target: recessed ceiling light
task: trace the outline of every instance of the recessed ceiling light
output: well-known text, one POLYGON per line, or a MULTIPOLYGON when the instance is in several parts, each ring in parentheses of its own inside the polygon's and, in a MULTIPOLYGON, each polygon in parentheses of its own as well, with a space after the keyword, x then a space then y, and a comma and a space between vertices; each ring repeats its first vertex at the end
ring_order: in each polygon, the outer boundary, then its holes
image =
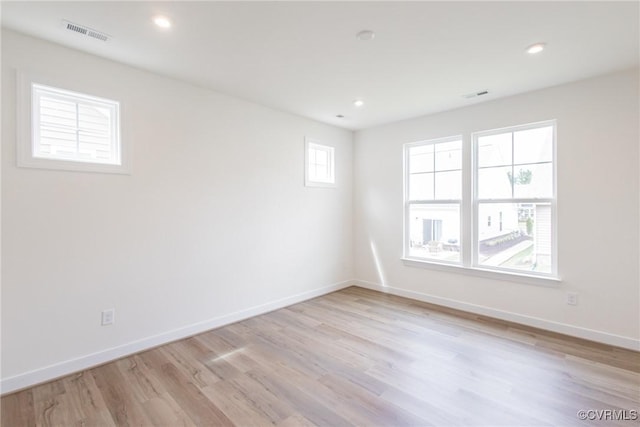
POLYGON ((360 107, 364 105, 364 101, 360 100, 361 99, 357 99, 353 101, 354 106, 356 107, 360 107))
POLYGON ((363 41, 371 40, 375 38, 375 34, 373 31, 367 30, 363 30, 356 34, 356 38, 360 40, 365 40, 363 41))
POLYGON ((530 46, 526 49, 526 52, 530 54, 536 54, 543 51, 545 49, 546 45, 545 43, 537 43, 530 46))
POLYGON ((171 28, 172 24, 169 18, 165 16, 159 15, 153 17, 153 21, 155 25, 161 28, 166 29, 171 28))

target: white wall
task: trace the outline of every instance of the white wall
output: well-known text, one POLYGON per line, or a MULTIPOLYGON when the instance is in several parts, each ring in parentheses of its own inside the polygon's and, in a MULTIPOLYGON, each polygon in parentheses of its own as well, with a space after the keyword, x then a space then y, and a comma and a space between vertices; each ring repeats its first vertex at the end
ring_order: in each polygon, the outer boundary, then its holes
POLYGON ((356 132, 354 181, 355 255, 356 276, 364 285, 421 299, 615 344, 639 349, 640 327, 639 238, 639 141, 638 70, 637 69, 484 103, 469 107, 356 132), (406 266, 401 262, 402 250, 403 190, 402 143, 463 134, 467 137, 472 132, 557 118, 559 270, 562 281, 557 287, 545 287, 406 266), (565 303, 566 291, 579 292, 579 304, 571 307, 565 303))
POLYGON ((352 276, 352 132, 270 109, 8 31, 3 33, 2 48, 2 367, 4 392, 93 364, 132 351, 340 287, 352 276), (67 88, 121 101, 124 144, 133 144, 133 174, 122 175, 52 171, 16 167, 16 68, 53 77, 67 88), (304 188, 303 158, 305 135, 336 147, 338 188, 304 188), (100 327, 100 311, 109 308, 116 308, 116 325, 100 327))

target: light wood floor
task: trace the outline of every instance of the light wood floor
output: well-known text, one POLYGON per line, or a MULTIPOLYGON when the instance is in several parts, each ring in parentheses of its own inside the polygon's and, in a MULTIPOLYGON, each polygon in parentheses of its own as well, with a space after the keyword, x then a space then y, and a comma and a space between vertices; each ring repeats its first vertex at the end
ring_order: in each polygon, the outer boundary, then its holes
POLYGON ((3 397, 2 402, 2 427, 41 426, 208 426, 228 425, 249 426, 335 426, 470 425, 637 426, 639 421, 580 421, 576 415, 579 410, 616 410, 621 417, 633 418, 633 410, 640 409, 640 354, 431 306, 427 304, 353 287, 180 341, 3 397))

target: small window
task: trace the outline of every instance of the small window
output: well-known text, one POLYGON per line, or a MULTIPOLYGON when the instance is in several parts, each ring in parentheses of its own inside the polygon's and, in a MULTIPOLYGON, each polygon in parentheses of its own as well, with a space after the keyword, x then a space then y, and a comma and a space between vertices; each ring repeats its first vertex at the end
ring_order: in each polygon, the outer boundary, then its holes
POLYGON ((21 113, 28 117, 23 117, 26 135, 21 135, 18 146, 18 165, 25 167, 101 172, 127 173, 120 140, 119 111, 119 102, 28 81, 26 89, 30 95, 24 94, 21 102, 30 101, 29 108, 23 108, 21 113))
POLYGON ((310 186, 331 187, 335 186, 335 151, 334 147, 323 145, 308 139, 306 141, 306 156, 305 179, 305 185, 310 186))

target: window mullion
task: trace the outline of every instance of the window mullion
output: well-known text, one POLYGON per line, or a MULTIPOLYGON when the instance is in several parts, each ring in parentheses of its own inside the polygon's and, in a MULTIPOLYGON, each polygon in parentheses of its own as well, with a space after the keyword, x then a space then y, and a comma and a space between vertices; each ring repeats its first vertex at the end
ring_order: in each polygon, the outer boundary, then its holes
POLYGON ((511 132, 511 197, 514 198, 515 194, 515 169, 514 165, 515 161, 515 153, 514 136, 514 132, 511 132))
POLYGON ((76 153, 79 157, 80 153, 80 133, 79 112, 79 103, 76 102, 75 105, 76 114, 75 112, 76 124, 76 130, 75 128, 76 134, 76 153))
POLYGON ((476 204, 477 198, 477 148, 475 138, 470 138, 469 144, 466 145, 470 151, 463 159, 468 163, 462 167, 466 170, 466 179, 464 182, 468 196, 465 198, 463 194, 463 201, 467 199, 467 205, 462 220, 464 221, 462 225, 464 232, 463 236, 465 244, 465 249, 463 259, 463 264, 467 267, 471 267, 476 263, 475 257, 477 243, 476 230, 476 214, 477 208, 476 204))
POLYGON ((433 144, 433 194, 434 200, 436 197, 436 150, 437 144, 433 144))

